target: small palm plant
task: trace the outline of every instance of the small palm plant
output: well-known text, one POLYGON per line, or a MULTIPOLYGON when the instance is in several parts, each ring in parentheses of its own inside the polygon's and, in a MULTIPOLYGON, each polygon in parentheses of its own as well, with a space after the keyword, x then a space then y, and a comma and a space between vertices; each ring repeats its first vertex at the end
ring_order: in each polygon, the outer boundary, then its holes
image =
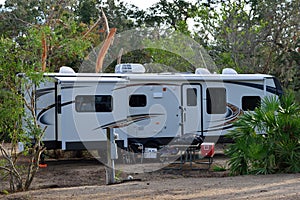
POLYGON ((300 172, 300 106, 295 101, 295 97, 290 92, 279 99, 275 97, 267 97, 262 100, 261 107, 256 109, 254 112, 249 112, 240 117, 240 118, 235 124, 235 129, 230 132, 228 136, 234 140, 233 144, 229 145, 226 154, 230 157, 229 162, 229 167, 232 174, 264 174, 280 172, 300 172))

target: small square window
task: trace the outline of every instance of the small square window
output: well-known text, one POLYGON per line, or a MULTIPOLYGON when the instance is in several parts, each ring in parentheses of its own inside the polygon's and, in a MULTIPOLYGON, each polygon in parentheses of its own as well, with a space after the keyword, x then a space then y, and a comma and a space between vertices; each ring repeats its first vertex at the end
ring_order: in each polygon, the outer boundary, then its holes
POLYGON ((147 100, 146 95, 131 95, 129 99, 129 106, 132 107, 145 107, 147 104, 147 100))
POLYGON ((253 111, 256 109, 254 108, 260 107, 261 103, 261 97, 259 96, 243 96, 242 99, 242 109, 246 111, 248 110, 249 111, 253 111))

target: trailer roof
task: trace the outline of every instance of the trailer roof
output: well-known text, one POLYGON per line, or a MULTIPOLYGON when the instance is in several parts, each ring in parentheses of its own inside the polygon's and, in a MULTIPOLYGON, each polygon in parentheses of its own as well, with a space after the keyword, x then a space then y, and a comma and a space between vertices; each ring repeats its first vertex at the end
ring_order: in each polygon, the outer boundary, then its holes
POLYGON ((194 74, 182 74, 178 73, 174 74, 168 73, 162 73, 160 74, 144 74, 143 76, 135 74, 130 75, 129 78, 131 80, 178 80, 199 81, 208 81, 229 80, 262 80, 265 78, 269 78, 273 77, 271 75, 257 74, 238 74, 234 75, 230 74, 208 74, 204 75, 194 74))
POLYGON ((109 82, 109 83, 124 82, 128 80, 123 78, 117 77, 112 77, 114 76, 109 77, 97 76, 52 76, 56 79, 62 82, 109 82))
POLYGON ((48 77, 52 77, 59 80, 64 81, 84 81, 82 82, 89 81, 93 82, 95 81, 100 82, 98 81, 104 82, 102 81, 109 82, 116 82, 130 80, 146 81, 149 80, 155 81, 156 80, 171 80, 175 81, 177 80, 200 81, 209 81, 232 80, 241 80, 239 81, 248 80, 262 80, 266 78, 271 78, 274 76, 263 74, 207 74, 203 75, 199 74, 175 73, 152 73, 132 74, 128 74, 106 73, 77 73, 73 74, 61 73, 45 73, 44 76, 48 77))

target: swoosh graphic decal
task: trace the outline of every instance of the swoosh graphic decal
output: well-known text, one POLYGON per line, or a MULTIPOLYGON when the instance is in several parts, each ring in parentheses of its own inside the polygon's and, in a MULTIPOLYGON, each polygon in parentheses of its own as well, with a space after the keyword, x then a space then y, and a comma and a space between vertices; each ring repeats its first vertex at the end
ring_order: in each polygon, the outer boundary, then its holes
POLYGON ((211 129, 203 130, 203 132, 207 132, 205 133, 216 131, 227 130, 233 128, 233 127, 232 123, 231 125, 219 128, 215 129, 211 129))
POLYGON ((203 131, 206 132, 216 131, 229 129, 233 127, 233 123, 238 120, 238 117, 244 114, 244 111, 240 108, 232 104, 228 103, 227 104, 227 108, 228 112, 224 119, 213 121, 216 122, 221 122, 220 124, 213 126, 209 127, 209 129, 203 131))
MULTIPOLYGON (((49 122, 48 123, 45 117, 46 113, 46 112, 55 107, 56 104, 52 104, 44 108, 39 112, 37 116, 37 120, 41 123, 45 125, 53 125, 53 123, 49 122)), ((44 95, 51 93, 55 90, 55 87, 50 87, 52 88, 45 88, 36 90, 36 97, 38 98, 44 95)), ((88 86, 75 86, 71 85, 69 86, 65 86, 61 87, 62 90, 67 89, 79 88, 90 87, 88 86)), ((67 102, 61 104, 61 107, 71 104, 75 102, 75 100, 67 102)))
POLYGON ((94 129, 93 130, 103 129, 108 128, 119 128, 123 127, 128 126, 133 123, 134 123, 148 119, 162 115, 165 115, 163 114, 139 114, 141 115, 136 115, 128 116, 126 119, 112 122, 101 126, 94 129))
MULTIPOLYGON (((48 111, 56 106, 56 104, 53 104, 43 109, 39 112, 37 116, 37 120, 41 123, 45 125, 53 125, 53 123, 49 122, 48 123, 45 119, 45 115, 47 114, 47 110, 48 111)), ((75 102, 76 101, 70 101, 68 102, 62 103, 61 106, 62 107, 69 105, 75 102)))
POLYGON ((53 104, 43 109, 39 112, 37 116, 37 120, 41 122, 42 124, 49 125, 54 125, 48 122, 46 122, 42 119, 44 119, 44 115, 45 115, 47 111, 55 107, 55 104, 53 104))

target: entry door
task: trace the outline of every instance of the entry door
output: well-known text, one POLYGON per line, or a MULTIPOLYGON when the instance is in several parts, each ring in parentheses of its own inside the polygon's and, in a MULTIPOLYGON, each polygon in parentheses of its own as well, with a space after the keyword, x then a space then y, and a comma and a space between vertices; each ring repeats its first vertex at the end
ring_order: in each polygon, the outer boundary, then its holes
POLYGON ((197 134, 201 134, 201 122, 202 118, 201 101, 201 85, 195 85, 187 84, 182 86, 182 108, 181 106, 182 111, 182 134, 186 134, 190 133, 197 134))

